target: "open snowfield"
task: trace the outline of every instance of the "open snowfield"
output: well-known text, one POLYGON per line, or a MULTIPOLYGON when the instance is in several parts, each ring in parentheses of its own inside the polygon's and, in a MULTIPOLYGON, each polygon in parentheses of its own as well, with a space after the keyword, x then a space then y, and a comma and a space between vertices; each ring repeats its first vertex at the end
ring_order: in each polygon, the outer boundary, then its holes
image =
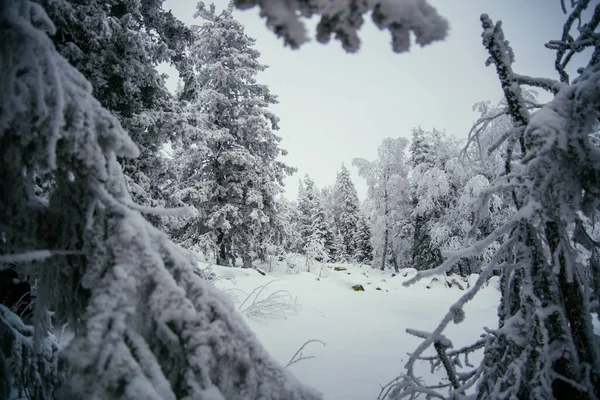
MULTIPOLYGON (((419 344, 419 339, 407 334, 405 328, 432 331, 453 302, 466 292, 455 286, 449 288, 442 279, 431 283, 431 278, 405 288, 401 284, 414 274, 414 270, 402 270, 394 278, 391 271, 382 272, 368 267, 349 264, 335 264, 326 269, 318 281, 319 268, 315 267, 313 272, 288 273, 284 266, 264 276, 254 270, 211 266, 219 278, 214 284, 231 295, 238 306, 257 288, 270 282, 257 299, 262 300, 280 290, 288 291, 299 305, 297 313, 289 312, 286 318, 262 318, 258 316, 246 318, 259 339, 276 360, 286 365, 302 344, 311 339, 318 339, 327 344, 311 343, 302 351, 302 356, 315 356, 289 366, 290 370, 304 382, 323 392, 325 399, 374 399, 378 396, 381 384, 385 384, 402 372, 408 354, 419 344), (357 292, 351 286, 363 284, 365 291, 357 292), (334 271, 334 267, 346 267, 347 271, 334 271)), ((496 309, 499 299, 496 277, 466 307, 466 319, 462 324, 449 326, 446 333, 456 348, 476 341, 484 326, 495 328, 497 323, 496 309)), ((418 372, 430 380, 429 365, 424 363, 418 372)), ((240 309, 246 309, 256 296, 252 295, 240 309)), ((439 370, 434 378, 439 380, 445 375, 439 370)), ((472 361, 480 361, 472 356, 472 361)))

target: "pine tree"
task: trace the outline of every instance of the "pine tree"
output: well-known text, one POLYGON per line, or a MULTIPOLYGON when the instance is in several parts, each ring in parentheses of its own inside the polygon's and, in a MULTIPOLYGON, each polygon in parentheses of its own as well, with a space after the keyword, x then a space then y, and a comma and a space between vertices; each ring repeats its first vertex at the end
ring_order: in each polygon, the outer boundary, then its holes
POLYGON ((321 202, 326 213, 331 226, 334 228, 334 210, 335 208, 334 189, 331 185, 320 189, 320 194, 321 202))
POLYGON ((357 229, 359 217, 359 203, 357 193, 348 170, 343 164, 337 176, 336 182, 332 193, 333 205, 333 220, 335 229, 342 234, 345 248, 345 257, 351 260, 356 250, 355 236, 357 229))
POLYGON ((224 266, 235 262, 236 253, 242 257, 244 267, 248 267, 259 251, 259 238, 267 236, 274 228, 277 218, 276 197, 281 193, 284 177, 294 170, 277 159, 286 153, 279 148, 280 138, 273 132, 278 129, 278 118, 267 108, 278 101, 266 86, 256 83, 256 74, 266 68, 258 60, 260 53, 252 47, 256 41, 246 35, 242 24, 233 18, 231 6, 217 15, 214 5, 207 8, 200 2, 196 15, 207 21, 196 29, 197 38, 191 48, 191 54, 195 67, 195 73, 188 77, 180 94, 188 109, 202 115, 198 122, 206 131, 206 145, 188 146, 180 151, 184 166, 180 179, 183 189, 177 195, 187 204, 194 206, 200 212, 187 226, 183 239, 196 240, 198 236, 209 232, 213 236, 217 252, 217 263, 224 266))

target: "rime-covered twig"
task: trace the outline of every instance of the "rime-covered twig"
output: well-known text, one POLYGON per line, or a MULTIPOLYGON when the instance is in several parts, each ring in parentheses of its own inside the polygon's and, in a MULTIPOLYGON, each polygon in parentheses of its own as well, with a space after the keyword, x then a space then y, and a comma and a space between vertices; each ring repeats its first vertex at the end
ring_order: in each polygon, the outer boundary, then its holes
POLYGON ((11 308, 11 311, 15 313, 15 314, 18 313, 19 317, 22 318, 28 310, 32 310, 32 303, 31 298, 29 304, 26 300, 27 297, 31 295, 31 294, 29 290, 25 292, 11 308), (19 311, 24 305, 24 308, 19 312, 19 311))
MULTIPOLYGON (((577 39, 573 39, 571 35, 572 28, 575 21, 581 22, 581 18, 583 11, 589 6, 590 0, 581 0, 576 2, 575 6, 568 17, 566 22, 563 27, 562 35, 560 40, 551 41, 545 45, 548 49, 556 50, 555 69, 559 74, 561 82, 569 83, 569 77, 566 68, 573 55, 584 50, 585 48, 595 46, 594 41, 582 43, 587 39, 593 36, 594 31, 600 22, 600 4, 596 5, 591 20, 583 27, 579 27, 580 35, 577 39)), ((568 13, 563 2, 563 12, 568 13)))
POLYGON ((307 345, 311 343, 319 343, 323 345, 324 346, 326 346, 326 343, 320 340, 316 339, 312 339, 307 341, 296 351, 296 352, 290 360, 286 365, 286 368, 296 363, 301 361, 315 358, 315 356, 303 356, 302 352, 307 345))
POLYGON ((442 320, 436 328, 415 350, 410 356, 405 368, 408 376, 416 381, 416 377, 414 374, 414 364, 421 356, 425 350, 441 337, 442 333, 446 327, 451 321, 460 320, 463 316, 463 306, 477 294, 487 280, 492 274, 494 270, 505 266, 499 263, 499 259, 503 256, 503 251, 511 247, 515 243, 515 238, 506 241, 497 251, 490 261, 483 267, 480 275, 470 290, 462 296, 451 306, 448 313, 444 316, 442 320))
MULTIPOLYGON (((426 398, 431 399, 435 398, 443 400, 447 398, 434 389, 424 386, 422 382, 418 380, 416 381, 406 375, 401 375, 383 386, 382 386, 379 394, 377 398, 379 400, 399 400, 407 398, 411 400, 418 398, 422 394, 426 396, 426 398)), ((443 385, 445 388, 447 385, 443 385)))
POLYGON ((284 319, 290 314, 298 314, 300 306, 297 304, 297 300, 286 290, 279 290, 272 293, 264 298, 260 298, 266 287, 277 280, 273 280, 254 289, 244 300, 238 307, 241 312, 248 317, 262 320, 266 322, 270 319, 284 319))
POLYGON ((66 329, 69 325, 69 323, 64 323, 61 328, 61 330, 59 335, 57 339, 57 343, 60 345, 62 338, 66 329))
MULTIPOLYGON (((459 349, 448 351, 446 353, 448 357, 454 357, 460 355, 469 353, 480 349, 484 347, 487 341, 485 338, 479 340, 471 345, 465 346, 459 349)), ((430 361, 438 358, 436 356, 424 356, 419 358, 419 360, 425 360, 430 361)))

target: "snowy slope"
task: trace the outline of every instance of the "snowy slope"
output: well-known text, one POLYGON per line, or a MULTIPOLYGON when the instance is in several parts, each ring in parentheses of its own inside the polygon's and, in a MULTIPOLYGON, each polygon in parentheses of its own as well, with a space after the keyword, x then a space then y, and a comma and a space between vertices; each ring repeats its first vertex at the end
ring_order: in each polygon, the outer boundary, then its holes
MULTIPOLYGON (((420 340, 405 333, 405 329, 433 330, 448 308, 464 292, 455 286, 450 288, 440 279, 432 284, 429 279, 406 289, 401 283, 414 274, 414 270, 403 270, 393 278, 390 271, 383 272, 366 267, 344 265, 347 271, 335 271, 330 266, 317 281, 318 269, 315 273, 303 272, 292 275, 285 273, 285 269, 262 276, 257 271, 237 268, 212 267, 220 278, 215 284, 234 296, 236 303, 240 304, 255 288, 272 281, 261 294, 261 299, 278 290, 287 290, 301 306, 297 314, 289 313, 286 319, 271 319, 267 321, 248 317, 249 323, 262 343, 277 360, 285 365, 303 343, 310 339, 319 339, 327 344, 310 343, 303 352, 303 356, 316 356, 312 359, 304 360, 289 367, 301 380, 323 392, 325 399, 375 399, 379 393, 380 384, 385 384, 401 372, 410 352, 415 348, 420 340), (356 292, 351 287, 357 284, 363 285, 366 291, 356 292)), ((467 305, 465 323, 450 326, 446 334, 453 342, 455 348, 472 342, 478 338, 483 326, 496 327, 496 311, 499 295, 494 281, 480 293, 472 303, 467 305)), ((423 364, 419 374, 429 377, 429 364, 423 364)), ((443 373, 437 373, 438 380, 443 377, 443 373)))

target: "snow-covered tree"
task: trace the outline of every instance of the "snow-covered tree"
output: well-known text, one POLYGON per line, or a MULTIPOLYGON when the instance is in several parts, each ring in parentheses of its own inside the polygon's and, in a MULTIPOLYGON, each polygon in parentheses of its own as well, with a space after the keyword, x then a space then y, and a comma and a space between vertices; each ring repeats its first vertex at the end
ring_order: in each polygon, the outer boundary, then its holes
POLYGON ((339 232, 334 233, 333 246, 333 261, 340 263, 348 262, 348 260, 344 243, 344 236, 339 232))
MULTIPOLYGON (((445 226, 435 226, 435 222, 439 220, 450 207, 457 195, 457 185, 452 179, 449 162, 457 167, 455 172, 460 172, 460 164, 456 160, 459 150, 457 143, 442 132, 435 129, 429 132, 424 131, 420 128, 414 128, 413 133, 413 141, 411 145, 411 157, 410 161, 412 168, 410 180, 414 209, 412 215, 414 234, 412 245, 412 261, 413 267, 419 270, 431 269, 438 265, 442 262, 441 252, 442 244, 448 234, 445 226)), ((458 221, 457 223, 468 223, 468 221, 458 221)))
POLYGON ((311 272, 312 266, 314 262, 325 263, 329 260, 329 253, 325 246, 323 238, 319 231, 314 231, 308 239, 306 244, 303 250, 307 260, 307 272, 311 272))
MULTIPOLYGON (((30 267, 37 274, 39 285, 35 314, 34 349, 38 352, 47 348, 42 343, 50 337, 47 327, 50 310, 69 317, 76 334, 63 353, 70 375, 60 394, 60 398, 105 399, 261 398, 270 399, 315 399, 319 396, 299 383, 262 348, 228 299, 194 273, 195 263, 182 248, 175 245, 141 216, 140 207, 132 202, 117 157, 134 157, 140 153, 117 119, 92 96, 92 86, 55 49, 47 34, 55 34, 55 28, 39 3, 23 0, 0 0, 0 70, 4 71, 0 84, 0 216, 2 234, 0 266, 15 262, 22 268, 30 267), (51 173, 54 183, 47 199, 36 196, 35 177, 37 173, 51 173)), ((3 343, 10 338, 4 329, 0 331, 3 343)), ((9 321, 9 325, 23 332, 19 324, 9 321)))
POLYGON ((353 160, 353 164, 358 167, 360 176, 366 179, 368 187, 366 208, 371 224, 373 255, 376 264, 383 270, 390 257, 393 265, 399 267, 398 257, 403 258, 403 253, 408 251, 410 246, 407 242, 406 228, 410 211, 410 199, 406 150, 409 142, 403 138, 385 138, 378 148, 378 158, 373 161, 358 159, 353 160))
MULTIPOLYGON (((412 217, 414 229, 413 248, 413 265, 418 269, 429 269, 441 264, 441 254, 446 251, 456 251, 461 247, 469 234, 479 240, 506 221, 514 209, 510 207, 510 199, 495 193, 490 199, 486 217, 473 232, 471 226, 474 221, 473 206, 476 199, 490 187, 499 170, 504 164, 502 157, 482 158, 482 152, 487 152, 490 147, 490 139, 495 139, 504 124, 492 118, 486 126, 481 126, 482 121, 490 116, 489 110, 482 109, 482 118, 477 122, 479 139, 477 143, 477 152, 469 151, 459 152, 459 145, 457 141, 437 131, 425 132, 419 128, 413 132, 418 145, 413 147, 415 154, 414 160, 420 161, 411 172, 411 182, 414 206, 412 217)), ((455 267, 454 271, 464 276, 476 272, 482 259, 478 257, 461 260, 455 267)), ((487 261, 500 242, 492 242, 481 257, 487 261)))
POLYGON ((207 8, 201 1, 196 14, 206 21, 195 29, 197 37, 189 50, 196 69, 193 76, 188 77, 180 94, 187 107, 203 117, 198 123, 205 129, 206 145, 186 146, 180 151, 184 174, 179 178, 181 189, 174 194, 198 210, 198 215, 188 224, 184 239, 195 241, 199 235, 208 233, 213 236, 217 250, 217 263, 224 266, 235 262, 236 253, 242 257, 244 267, 249 267, 257 254, 260 238, 267 236, 274 227, 277 217, 276 197, 282 192, 283 178, 294 171, 278 159, 286 153, 279 146, 280 138, 273 133, 278 127, 278 119, 267 107, 278 102, 267 86, 256 83, 256 74, 267 68, 258 62, 260 53, 252 47, 256 41, 246 35, 242 24, 233 18, 231 6, 217 14, 214 5, 207 8))
POLYGON ((333 228, 343 235, 345 258, 352 259, 356 250, 355 236, 358 228, 358 224, 360 216, 358 196, 354 185, 351 179, 350 174, 346 167, 343 164, 340 171, 337 175, 336 181, 331 196, 332 206, 333 228))
POLYGON ((316 197, 315 206, 312 215, 312 222, 310 230, 309 243, 311 237, 317 237, 323 244, 324 248, 329 256, 333 255, 335 253, 334 244, 334 235, 331 228, 326 214, 319 197, 316 197))
POLYGON ((467 389, 476 386, 477 399, 596 399, 600 397, 600 342, 592 327, 592 313, 598 313, 598 285, 600 272, 593 254, 599 246, 587 230, 584 219, 595 220, 600 200, 600 151, 591 137, 597 131, 600 112, 600 43, 596 39, 600 33, 600 3, 594 6, 591 13, 583 13, 592 3, 586 0, 561 3, 568 16, 559 40, 550 41, 546 46, 556 51, 555 65, 560 80, 524 76, 513 72, 514 54, 506 39, 500 22, 494 23, 488 15, 481 15, 483 43, 490 56, 486 64, 495 66, 512 124, 502 138, 506 144, 505 171, 488 190, 482 192, 477 203, 476 227, 488 210, 491 194, 509 192, 517 210, 511 218, 480 241, 469 236, 461 250, 447 254, 447 260, 432 271, 422 271, 407 285, 426 276, 445 272, 463 258, 478 255, 491 243, 505 237, 489 261, 483 264, 478 281, 453 305, 432 334, 421 335, 424 341, 411 356, 407 365, 406 379, 400 380, 387 398, 406 398, 419 392, 442 398, 439 388, 428 387, 414 376, 414 364, 428 347, 442 342, 442 332, 451 321, 460 322, 464 319, 463 305, 472 299, 496 270, 501 272, 501 301, 498 310, 499 326, 489 329, 476 344, 446 353, 438 353, 449 377, 448 390, 454 398, 464 396, 467 389), (552 93, 553 99, 531 114, 521 86, 537 87, 552 93), (481 347, 485 350, 482 362, 471 371, 456 371, 454 367, 458 357, 481 347), (587 49, 590 58, 575 70, 578 76, 571 81, 569 67, 574 55, 587 49), (582 260, 580 254, 592 249, 592 256, 582 260))
POLYGON ((335 257, 334 235, 324 208, 321 202, 321 198, 313 180, 307 174, 302 182, 300 181, 298 199, 299 225, 299 229, 302 240, 301 252, 305 252, 306 247, 310 240, 315 243, 318 241, 322 243, 330 257, 335 257))
POLYGON ((368 221, 364 215, 360 215, 357 228, 354 239, 356 246, 353 259, 360 263, 364 263, 368 264, 372 262, 373 255, 373 251, 371 241, 371 230, 368 221))
POLYGON ((301 214, 299 210, 298 205, 295 201, 290 201, 284 198, 280 199, 280 205, 281 209, 280 216, 283 221, 283 231, 281 236, 281 240, 283 248, 286 252, 300 253, 302 248, 303 240, 301 230, 301 214))
POLYGON ((316 199, 316 192, 314 180, 312 180, 307 174, 303 179, 299 180, 297 205, 298 217, 298 229, 301 239, 299 249, 301 252, 311 234, 312 220, 312 216, 314 212, 316 199))
POLYGON ((336 206, 334 196, 334 186, 328 186, 321 189, 320 192, 321 203, 324 209, 328 219, 333 230, 335 228, 334 223, 334 210, 336 206))

